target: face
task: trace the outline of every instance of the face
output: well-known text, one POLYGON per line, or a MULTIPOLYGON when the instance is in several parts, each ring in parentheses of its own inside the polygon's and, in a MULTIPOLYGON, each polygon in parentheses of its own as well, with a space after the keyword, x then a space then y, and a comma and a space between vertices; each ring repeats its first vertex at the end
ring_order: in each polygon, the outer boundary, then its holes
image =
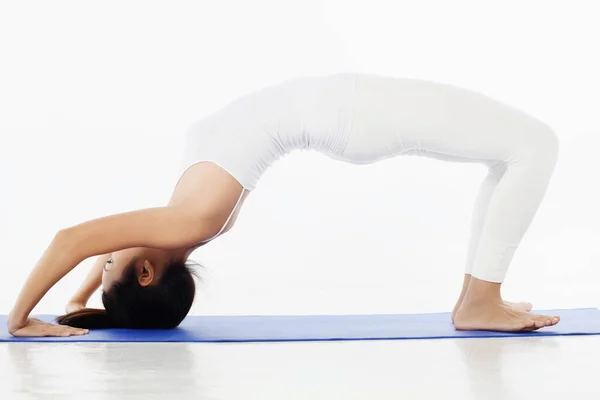
POLYGON ((108 290, 113 286, 115 282, 119 281, 125 269, 133 262, 137 278, 140 285, 145 286, 149 285, 159 277, 165 265, 167 265, 172 256, 167 251, 147 248, 132 248, 114 252, 103 267, 102 284, 104 290, 108 290))

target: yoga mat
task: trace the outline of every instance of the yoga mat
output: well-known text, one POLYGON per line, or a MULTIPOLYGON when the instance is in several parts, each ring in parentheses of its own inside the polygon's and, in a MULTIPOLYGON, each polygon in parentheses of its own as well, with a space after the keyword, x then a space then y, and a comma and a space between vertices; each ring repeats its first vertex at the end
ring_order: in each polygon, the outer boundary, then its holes
MULTIPOLYGON (((593 308, 581 309, 537 311, 539 313, 561 316, 561 320, 558 325, 541 329, 535 332, 517 333, 505 333, 485 331, 456 331, 451 322, 449 313, 382 315, 318 315, 296 316, 188 316, 177 329, 169 330, 129 330, 125 329, 93 330, 88 335, 69 337, 39 337, 31 338, 9 336, 6 328, 6 315, 0 316, 0 342, 257 342, 302 341, 358 340, 411 339, 472 338, 527 337, 578 335, 600 335, 600 310, 593 308)), ((45 321, 52 321, 54 317, 49 315, 36 316, 45 321)))

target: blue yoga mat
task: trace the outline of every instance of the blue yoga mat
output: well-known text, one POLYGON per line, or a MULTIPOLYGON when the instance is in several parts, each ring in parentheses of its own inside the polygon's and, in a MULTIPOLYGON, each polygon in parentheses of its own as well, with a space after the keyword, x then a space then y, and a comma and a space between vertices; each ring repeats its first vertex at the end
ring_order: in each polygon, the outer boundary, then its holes
MULTIPOLYGON (((541 313, 561 316, 559 325, 525 333, 505 333, 485 331, 456 331, 451 322, 449 313, 410 314, 390 315, 319 315, 297 316, 188 316, 178 328, 171 330, 138 330, 116 329, 90 331, 88 335, 69 337, 39 337, 33 338, 13 337, 6 332, 6 316, 0 316, 0 342, 249 342, 296 341, 365 340, 408 339, 472 338, 583 335, 600 335, 600 310, 593 308, 582 309, 537 311, 541 313)), ((36 316, 45 321, 53 321, 53 315, 36 316)))

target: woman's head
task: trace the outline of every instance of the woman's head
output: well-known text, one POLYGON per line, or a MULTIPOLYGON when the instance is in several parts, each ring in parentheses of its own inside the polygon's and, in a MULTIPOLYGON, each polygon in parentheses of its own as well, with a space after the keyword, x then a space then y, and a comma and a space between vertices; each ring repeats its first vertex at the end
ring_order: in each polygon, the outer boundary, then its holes
POLYGON ((56 318, 59 324, 92 329, 110 328, 153 329, 169 329, 177 327, 188 313, 194 300, 195 288, 194 275, 185 259, 179 257, 169 260, 165 259, 160 264, 161 251, 151 257, 140 257, 133 252, 115 252, 105 265, 103 276, 103 289, 102 300, 105 310, 85 309, 56 318))
POLYGON ((186 259, 189 255, 189 251, 184 249, 180 250, 166 250, 140 247, 120 250, 112 253, 104 265, 102 276, 102 284, 104 291, 110 290, 114 283, 119 282, 129 268, 134 269, 129 273, 134 273, 139 284, 144 287, 159 282, 162 276, 170 266, 174 264, 174 260, 179 260, 186 259))

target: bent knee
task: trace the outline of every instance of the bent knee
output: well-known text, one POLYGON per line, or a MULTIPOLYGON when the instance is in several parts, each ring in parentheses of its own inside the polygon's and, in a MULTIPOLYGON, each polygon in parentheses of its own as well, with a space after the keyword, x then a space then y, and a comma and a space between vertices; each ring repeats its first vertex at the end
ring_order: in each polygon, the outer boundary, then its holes
POLYGON ((520 147, 520 153, 525 157, 534 161, 538 164, 542 164, 549 168, 553 169, 558 159, 560 145, 558 136, 550 127, 543 123, 539 122, 525 132, 524 131, 523 140, 520 147))
POLYGON ((540 135, 539 142, 539 151, 546 155, 546 157, 552 160, 556 163, 559 153, 560 142, 556 132, 549 127, 545 125, 540 135))

